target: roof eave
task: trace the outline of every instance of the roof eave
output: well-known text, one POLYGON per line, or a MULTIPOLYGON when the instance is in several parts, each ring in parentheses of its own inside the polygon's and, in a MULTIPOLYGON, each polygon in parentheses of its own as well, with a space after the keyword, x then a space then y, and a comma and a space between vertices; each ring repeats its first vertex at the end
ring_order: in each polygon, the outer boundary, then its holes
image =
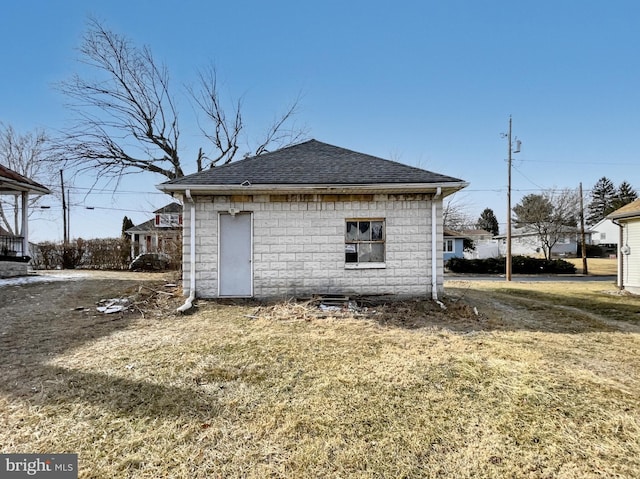
POLYGON ((7 178, 0 178, 0 193, 5 194, 15 194, 23 192, 26 192, 39 195, 50 194, 51 192, 47 187, 41 186, 20 182, 7 178))
POLYGON ((605 218, 615 221, 622 221, 634 219, 636 218, 640 218, 640 211, 633 211, 631 212, 625 213, 617 215, 609 215, 605 218))
POLYGON ((469 183, 461 181, 459 182, 417 183, 389 183, 367 184, 267 184, 235 185, 162 184, 155 186, 161 191, 168 193, 182 193, 189 190, 191 195, 218 195, 241 194, 267 194, 278 193, 282 194, 311 193, 345 194, 354 193, 436 193, 439 188, 443 197, 454 193, 466 187, 469 183))

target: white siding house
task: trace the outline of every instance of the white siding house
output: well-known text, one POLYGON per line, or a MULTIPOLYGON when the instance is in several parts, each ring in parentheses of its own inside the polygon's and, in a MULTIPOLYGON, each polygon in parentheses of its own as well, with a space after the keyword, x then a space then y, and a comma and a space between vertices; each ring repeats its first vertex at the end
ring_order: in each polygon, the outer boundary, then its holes
POLYGON ((618 287, 634 294, 640 294, 640 199, 639 199, 616 210, 607 217, 617 224, 619 229, 619 237, 618 244, 620 245, 618 257, 618 287))
MULTIPOLYGON (((514 229, 511 236, 512 240, 512 255, 518 255, 543 258, 544 254, 542 243, 538 234, 533 229, 514 229)), ((552 256, 575 256, 577 253, 578 241, 580 233, 576 228, 567 228, 552 248, 552 256)), ((502 234, 495 237, 498 242, 499 251, 501 256, 506 255, 506 235, 502 234)))
POLYGON ((158 189, 182 197, 184 204, 183 239, 183 282, 185 294, 206 298, 231 297, 297 297, 315 294, 384 294, 408 296, 436 295, 443 287, 443 244, 442 199, 468 185, 461 180, 312 140, 259 156, 245 159, 161 184, 158 189))
POLYGON ((610 218, 604 218, 589 228, 589 232, 592 245, 599 246, 605 254, 609 253, 614 254, 618 251, 619 231, 619 226, 614 223, 610 218))

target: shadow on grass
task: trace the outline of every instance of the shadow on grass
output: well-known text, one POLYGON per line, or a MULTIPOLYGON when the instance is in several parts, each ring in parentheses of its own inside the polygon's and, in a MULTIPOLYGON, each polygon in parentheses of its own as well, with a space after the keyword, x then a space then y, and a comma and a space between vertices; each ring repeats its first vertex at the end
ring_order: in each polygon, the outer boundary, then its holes
POLYGON ((124 297, 138 290, 139 280, 85 279, 76 281, 31 284, 5 288, 0 291, 0 347, 0 362, 3 366, 0 391, 9 396, 39 404, 59 404, 63 402, 83 401, 110 408, 120 413, 136 416, 160 415, 208 414, 216 407, 209 399, 205 400, 190 388, 183 388, 98 373, 90 373, 68 369, 47 364, 52 359, 89 342, 128 328, 132 322, 140 317, 139 313, 118 313, 106 315, 96 311, 95 303, 103 298, 124 297))
POLYGON ((41 366, 33 373, 39 375, 39 386, 30 391, 29 401, 33 404, 52 405, 81 403, 93 405, 111 411, 118 417, 124 416, 132 418, 161 418, 206 419, 218 416, 221 410, 219 403, 213 394, 197 387, 195 381, 193 387, 183 387, 167 384, 160 384, 149 381, 101 373, 80 371, 56 366, 41 366))

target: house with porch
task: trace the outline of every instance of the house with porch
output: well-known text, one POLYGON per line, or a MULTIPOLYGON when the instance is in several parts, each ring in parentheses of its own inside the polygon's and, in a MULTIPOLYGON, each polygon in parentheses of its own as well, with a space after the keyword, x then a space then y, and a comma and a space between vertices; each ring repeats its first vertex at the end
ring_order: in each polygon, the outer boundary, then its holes
POLYGON ((131 258, 135 258, 137 255, 145 253, 165 253, 171 256, 175 254, 179 249, 181 239, 182 223, 182 205, 173 201, 172 203, 158 209, 153 212, 153 218, 140 224, 127 229, 125 233, 130 236, 131 250, 131 258))
POLYGON ((436 298, 443 288, 443 235, 442 202, 445 197, 467 186, 463 180, 312 140, 258 156, 244 159, 160 184, 159 189, 180 199, 184 205, 183 238, 183 284, 188 308, 195 297, 210 298, 235 297, 298 297, 316 294, 424 296, 436 298))
POLYGON ((4 230, 0 231, 0 277, 7 277, 24 275, 28 274, 28 262, 30 258, 29 245, 29 224, 28 220, 29 208, 29 197, 43 195, 51 193, 49 189, 42 185, 0 164, 0 195, 3 199, 10 198, 11 207, 15 212, 16 223, 14 234, 4 230))

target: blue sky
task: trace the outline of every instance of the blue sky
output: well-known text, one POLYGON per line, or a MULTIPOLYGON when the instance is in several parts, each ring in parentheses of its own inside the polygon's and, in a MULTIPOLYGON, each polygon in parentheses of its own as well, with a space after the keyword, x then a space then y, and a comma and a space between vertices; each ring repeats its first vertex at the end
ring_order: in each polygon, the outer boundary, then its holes
MULTIPOLYGON (((40 127, 52 131, 63 127, 70 115, 54 85, 76 72, 86 72, 77 61, 77 51, 90 14, 137 44, 150 46, 157 60, 167 63, 175 89, 195 82, 198 69, 215 64, 224 96, 244 99, 247 141, 258 139, 268 125, 297 95, 302 95, 296 122, 307 126, 310 138, 468 180, 470 184, 455 200, 475 219, 486 206, 494 210, 501 224, 506 222, 507 142, 500 134, 507 132, 509 115, 513 116, 513 134, 522 140, 522 152, 513 156, 513 205, 525 194, 552 188, 591 188, 600 177, 607 176, 617 185, 625 180, 640 190, 637 140, 640 129, 640 3, 632 1, 559 0, 516 1, 434 0, 412 1, 203 1, 130 0, 126 1, 24 0, 5 5, 0 20, 0 65, 0 119, 23 133, 40 127)), ((120 191, 83 194, 91 178, 76 178, 72 187, 71 236, 84 238, 118 236, 124 214, 138 223, 150 218, 147 214, 170 200, 153 188, 162 178, 137 176, 122 183, 120 191)), ((207 146, 194 123, 193 110, 185 96, 179 96, 184 159, 194 158, 200 146, 207 146)), ((62 239, 61 210, 51 198, 51 210, 31 223, 32 239, 62 239)), ((190 161, 186 170, 195 171, 195 161, 190 161)))

